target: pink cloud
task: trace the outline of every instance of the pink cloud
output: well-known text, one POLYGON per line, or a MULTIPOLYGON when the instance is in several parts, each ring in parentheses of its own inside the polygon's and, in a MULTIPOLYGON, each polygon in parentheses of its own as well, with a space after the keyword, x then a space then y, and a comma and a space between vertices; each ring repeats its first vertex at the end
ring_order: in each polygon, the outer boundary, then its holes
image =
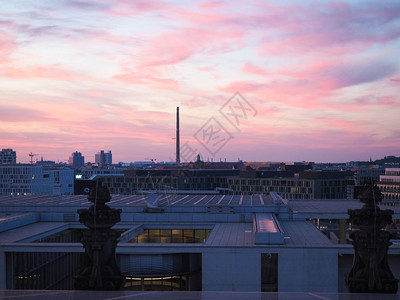
POLYGON ((361 97, 354 100, 352 96, 347 96, 347 101, 337 103, 331 100, 331 97, 335 95, 335 90, 339 89, 340 86, 329 78, 320 78, 318 76, 301 79, 291 79, 274 81, 264 84, 257 83, 253 81, 244 81, 232 82, 219 90, 230 94, 237 91, 249 97, 260 99, 257 101, 277 103, 291 106, 297 108, 309 109, 310 111, 321 110, 348 111, 360 112, 365 111, 366 107, 371 105, 397 107, 399 106, 399 97, 396 95, 378 96, 374 95, 367 96, 374 98, 366 101, 361 97))
POLYGON ((400 97, 398 96, 386 96, 382 97, 378 97, 377 100, 377 104, 381 106, 386 106, 394 108, 400 108, 400 97))
POLYGON ((108 1, 107 0, 108 4, 104 2, 84 1, 80 1, 70 0, 64 3, 68 7, 77 8, 75 9, 83 10, 87 10, 91 11, 96 10, 105 10, 110 7, 110 2, 112 1, 108 1))
POLYGON ((148 41, 148 47, 145 47, 139 57, 144 57, 143 61, 137 63, 139 67, 144 67, 165 65, 176 64, 187 59, 192 56, 198 54, 209 56, 226 53, 234 50, 243 45, 242 39, 244 36, 244 31, 226 31, 196 28, 181 28, 180 30, 164 33, 148 41))
POLYGON ((149 86, 158 89, 164 90, 179 91, 180 87, 179 82, 173 79, 167 78, 157 77, 143 73, 133 72, 126 71, 126 73, 118 74, 111 77, 116 80, 121 81, 128 84, 143 85, 149 86))
POLYGON ((267 28, 265 41, 260 49, 260 54, 269 55, 267 54, 284 55, 290 53, 305 53, 314 52, 323 49, 327 53, 346 53, 367 47, 376 44, 384 44, 400 37, 400 31, 395 23, 400 13, 400 4, 394 2, 387 5, 382 5, 377 2, 354 4, 338 3, 334 2, 327 4, 317 3, 298 5, 284 5, 265 2, 259 5, 261 11, 265 12, 265 16, 256 16, 254 23, 267 28), (271 38, 271 32, 279 32, 280 34, 271 38), (282 16, 291 16, 287 18, 282 20, 282 16))
POLYGON ((210 1, 206 1, 201 3, 200 7, 205 10, 220 9, 225 9, 227 5, 227 3, 223 1, 218 1, 212 0, 210 1))
POLYGON ((329 60, 315 61, 311 61, 307 63, 303 63, 300 67, 295 68, 279 70, 278 73, 299 79, 306 79, 312 82, 313 86, 327 91, 331 91, 345 87, 355 85, 372 82, 390 77, 392 75, 397 71, 397 66, 385 58, 378 57, 370 57, 367 62, 363 59, 353 60, 341 57, 335 58, 329 60))
POLYGON ((72 73, 61 69, 59 65, 41 66, 39 65, 26 67, 24 68, 16 67, 10 66, 4 66, 0 72, 0 77, 15 78, 44 78, 60 80, 86 80, 87 78, 81 75, 72 73))
MULTIPOLYGON (((15 41, 15 37, 11 34, 7 32, 0 30, 0 51, 2 54, 0 58, 0 63, 3 63, 8 61, 9 59, 9 55, 14 52, 17 48, 17 44, 15 41)), ((1 74, 2 70, 0 70, 1 74)))
MULTIPOLYGON (((277 102, 295 107, 304 108, 312 110, 319 109, 328 109, 350 111, 362 111, 361 103, 356 103, 350 98, 346 104, 342 101, 338 104, 330 100, 336 92, 346 87, 378 81, 388 78, 397 72, 397 66, 385 58, 375 57, 371 57, 367 63, 363 59, 356 60, 352 60, 340 57, 327 60, 313 60, 307 61, 297 66, 286 66, 271 72, 271 76, 266 77, 264 81, 253 79, 245 81, 240 81, 232 82, 219 90, 231 93, 238 91, 266 101, 277 102)), ((247 73, 263 74, 264 70, 259 70, 255 66, 247 64, 241 70, 247 73)), ((377 102, 375 101, 374 105, 386 105, 383 101, 377 102)), ((386 104, 395 105, 395 100, 392 99, 386 104)), ((388 94, 387 96, 397 98, 397 96, 388 94)))
POLYGON ((394 108, 400 108, 400 97, 396 95, 397 96, 385 96, 365 95, 367 96, 360 97, 356 99, 354 104, 358 106, 384 106, 394 108))
POLYGON ((8 141, 15 148, 26 148, 25 155, 34 149, 36 153, 45 154, 50 159, 68 157, 70 153, 80 148, 87 149, 96 145, 101 146, 121 143, 122 139, 125 147, 130 144, 134 148, 138 143, 150 145, 154 144, 163 145, 172 144, 171 138, 174 134, 174 114, 157 111, 140 111, 118 104, 110 105, 105 108, 88 105, 79 101, 74 104, 67 101, 54 101, 46 102, 42 100, 36 103, 37 110, 11 107, 2 107, 1 111, 6 114, 0 122, 8 127, 0 126, 0 135, 4 142, 8 141), (18 129, 18 133, 12 132, 12 128, 18 129), (42 127, 42 132, 33 129, 42 127))
MULTIPOLYGON (((214 24, 218 24, 220 27, 225 25, 229 25, 230 21, 231 21, 230 17, 226 16, 226 13, 222 13, 207 9, 207 6, 202 5, 200 10, 192 9, 193 10, 187 9, 176 9, 170 12, 174 19, 175 18, 180 19, 178 20, 183 20, 191 24, 204 25, 210 28, 214 24)), ((214 7, 217 8, 217 6, 214 7)))
POLYGON ((146 0, 148 1, 142 0, 137 1, 121 0, 112 0, 112 2, 108 1, 110 5, 107 9, 107 13, 119 16, 137 16, 146 13, 148 13, 167 10, 171 8, 171 4, 163 1, 155 0, 146 0))
POLYGON ((203 106, 206 104, 205 101, 201 101, 199 96, 194 96, 187 104, 189 108, 193 108, 203 106))
POLYGON ((321 121, 328 124, 333 129, 345 130, 347 132, 353 132, 359 134, 364 131, 363 128, 366 124, 366 122, 347 121, 347 120, 329 118, 319 117, 314 119, 318 120, 316 121, 321 121))
POLYGON ((220 64, 216 64, 212 65, 201 67, 196 68, 201 71, 210 72, 216 71, 216 67, 220 66, 218 65, 220 64))
MULTIPOLYGON (((166 93, 190 111, 191 124, 184 126, 188 132, 197 130, 193 124, 197 119, 200 125, 215 112, 206 108, 218 109, 237 90, 258 109, 258 117, 247 122, 240 134, 235 135, 235 142, 222 151, 232 156, 261 157, 267 159, 266 152, 273 155, 287 154, 286 158, 323 154, 346 157, 350 153, 395 149, 399 135, 395 130, 397 124, 389 124, 400 105, 397 91, 398 83, 397 44, 400 34, 398 23, 400 4, 371 2, 349 4, 342 2, 250 2, 245 5, 238 2, 203 1, 199 3, 154 1, 95 1, 75 0, 46 4, 46 11, 34 11, 27 17, 15 10, 11 21, 0 21, 1 76, 12 83, 9 88, 5 79, 0 100, 10 105, 1 107, 4 115, 0 128, 1 140, 24 150, 26 155, 36 147, 38 153, 47 152, 55 157, 66 156, 81 147, 93 155, 100 147, 123 153, 125 160, 143 159, 148 153, 173 157, 174 114, 163 112, 170 103, 162 104, 145 103, 149 110, 144 112, 137 109, 148 95, 166 93), (47 64, 38 64, 33 57, 46 57, 52 49, 49 44, 58 46, 64 53, 47 64), (74 55, 88 56, 104 64, 89 66, 75 65, 74 55), (205 85, 193 87, 187 78, 200 72, 205 85), (110 69, 109 80, 96 80, 98 67, 110 69), (379 112, 378 120, 385 118, 384 111, 391 117, 383 122, 367 119, 375 110, 379 112), (28 85, 45 92, 39 94, 26 92, 28 85), (131 85, 146 86, 137 95, 131 85), (13 89, 21 83, 21 92, 13 89), (88 75, 80 72, 86 67, 88 75), (128 93, 135 93, 127 100, 128 93)), ((192 139, 190 132, 184 139, 192 139)))
POLYGON ((388 153, 398 153, 398 148, 390 141, 383 139, 376 139, 369 131, 361 132, 348 131, 342 128, 321 129, 317 128, 312 130, 289 128, 284 129, 264 127, 257 131, 260 128, 255 128, 244 135, 235 135, 235 146, 231 147, 227 146, 221 150, 221 156, 237 157, 240 154, 246 153, 245 157, 251 157, 252 162, 257 159, 260 161, 287 161, 289 157, 293 161, 306 159, 318 162, 336 162, 340 161, 369 159, 370 155, 374 158, 382 157, 388 153), (264 146, 269 144, 269 148, 264 146))
POLYGON ((242 68, 241 71, 252 74, 257 75, 264 76, 268 75, 268 72, 267 72, 263 69, 250 63, 246 63, 242 68))
POLYGON ((273 81, 263 84, 250 81, 243 81, 233 82, 226 86, 221 88, 221 91, 227 92, 231 94, 237 91, 245 95, 251 95, 259 99, 270 102, 277 102, 296 107, 305 108, 312 108, 316 109, 327 105, 320 100, 329 95, 322 89, 314 87, 310 81, 306 79, 292 79, 290 80, 285 80, 273 81))
POLYGON ((0 105, 0 110, 2 115, 0 123, 28 123, 37 121, 46 122, 50 120, 50 119, 43 115, 40 110, 37 110, 33 108, 27 108, 19 106, 6 106, 0 105))

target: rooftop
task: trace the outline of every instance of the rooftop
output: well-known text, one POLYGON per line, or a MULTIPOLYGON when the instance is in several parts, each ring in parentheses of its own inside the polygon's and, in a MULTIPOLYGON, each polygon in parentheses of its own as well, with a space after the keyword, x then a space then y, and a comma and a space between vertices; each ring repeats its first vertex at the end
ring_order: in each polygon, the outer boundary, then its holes
POLYGON ((160 300, 166 300, 173 299, 178 300, 182 299, 189 300, 240 300, 244 299, 251 300, 274 300, 297 299, 301 300, 306 299, 312 299, 316 300, 321 299, 352 300, 370 300, 375 299, 390 300, 398 299, 398 295, 380 294, 360 294, 338 293, 307 292, 303 293, 299 292, 295 293, 285 292, 272 293, 262 292, 216 291, 191 292, 181 291, 168 292, 150 291, 142 291, 138 292, 126 291, 76 291, 72 290, 68 291, 64 290, 37 290, 33 291, 21 290, 2 290, 0 293, 0 299, 22 299, 26 298, 34 300, 42 300, 53 299, 62 300, 66 299, 83 300, 104 300, 137 299, 160 300))
MULTIPOLYGON (((188 195, 165 194, 161 193, 158 202, 160 207, 173 206, 208 206, 212 205, 227 206, 261 206, 267 204, 273 204, 269 197, 270 196, 264 194, 260 195, 188 195)), ((32 195, 28 196, 0 196, 0 207, 9 206, 66 206, 86 206, 90 204, 85 195, 65 195, 57 196, 49 195, 37 196, 32 195)), ((113 195, 109 206, 146 206, 146 195, 113 195)))
MULTIPOLYGON (((158 204, 165 211, 156 213, 143 213, 146 206, 146 195, 112 195, 109 206, 122 209, 121 221, 113 227, 130 230, 130 239, 148 228, 159 229, 165 228, 176 229, 191 229, 194 225, 212 229, 205 243, 197 244, 188 244, 184 247, 262 247, 266 245, 280 245, 284 247, 298 246, 303 247, 317 247, 333 245, 331 241, 310 222, 308 218, 333 219, 339 219, 348 218, 347 210, 361 208, 362 203, 357 200, 307 200, 283 201, 276 195, 254 195, 250 196, 230 195, 193 195, 159 194, 158 204)), ((60 196, 0 196, 0 239, 3 244, 14 243, 30 243, 35 239, 57 233, 70 228, 85 228, 78 221, 77 210, 91 206, 85 195, 64 195, 60 196)), ((400 207, 389 207, 395 211, 394 219, 398 219, 400 215, 400 207)), ((124 238, 119 245, 130 247, 124 238)), ((149 243, 139 247, 151 247, 157 245, 149 243)))

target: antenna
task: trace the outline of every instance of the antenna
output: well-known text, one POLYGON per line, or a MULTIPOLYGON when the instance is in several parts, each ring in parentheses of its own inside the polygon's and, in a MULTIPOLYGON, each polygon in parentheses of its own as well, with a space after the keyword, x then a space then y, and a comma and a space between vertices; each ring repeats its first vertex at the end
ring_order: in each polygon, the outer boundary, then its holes
POLYGON ((33 157, 35 156, 39 156, 39 154, 33 154, 32 152, 28 154, 30 157, 30 163, 33 164, 33 157))

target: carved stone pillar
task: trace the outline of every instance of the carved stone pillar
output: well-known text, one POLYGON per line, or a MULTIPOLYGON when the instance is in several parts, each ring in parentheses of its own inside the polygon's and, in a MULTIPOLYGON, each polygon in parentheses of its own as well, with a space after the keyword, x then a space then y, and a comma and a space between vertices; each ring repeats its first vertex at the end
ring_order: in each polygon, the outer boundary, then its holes
POLYGON ((122 288, 125 282, 125 279, 116 262, 116 257, 115 252, 118 238, 120 233, 110 228, 120 221, 121 209, 113 209, 104 204, 111 200, 110 194, 107 188, 102 186, 101 182, 97 182, 96 188, 91 190, 87 199, 94 204, 88 209, 78 209, 79 218, 79 222, 84 224, 88 229, 83 232, 81 241, 84 246, 87 260, 87 264, 83 270, 75 278, 75 288, 82 290, 118 290, 122 288))
POLYGON ((350 234, 355 253, 352 267, 345 280, 346 286, 349 292, 358 293, 396 293, 398 288, 398 280, 394 278, 388 264, 388 249, 391 244, 390 240, 393 234, 383 229, 392 223, 393 210, 381 210, 377 205, 381 200, 381 193, 377 187, 369 186, 358 187, 358 197, 361 202, 365 203, 361 209, 349 210, 348 211, 352 225, 359 228, 350 234))

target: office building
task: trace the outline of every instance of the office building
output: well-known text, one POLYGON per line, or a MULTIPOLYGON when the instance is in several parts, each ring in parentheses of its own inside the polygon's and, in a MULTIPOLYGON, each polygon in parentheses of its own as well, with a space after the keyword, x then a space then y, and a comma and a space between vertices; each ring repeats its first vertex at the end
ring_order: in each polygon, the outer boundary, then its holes
POLYGON ((50 195, 73 194, 74 190, 73 183, 73 170, 69 168, 60 168, 46 167, 39 165, 16 164, 14 165, 0 165, 0 195, 9 195, 13 196, 26 195, 50 195))
POLYGON ((361 185, 365 183, 371 184, 371 183, 375 184, 376 183, 380 180, 380 176, 385 174, 385 167, 376 165, 371 165, 367 166, 361 166, 354 169, 354 170, 355 185, 361 185))
POLYGON ((377 184, 382 194, 382 198, 387 202, 391 202, 394 205, 399 205, 400 203, 400 168, 386 168, 385 171, 385 175, 381 175, 380 178, 379 182, 377 184))
POLYGON ((72 153, 69 159, 69 165, 73 167, 74 168, 79 168, 83 167, 85 163, 84 160, 84 156, 82 156, 81 152, 75 151, 77 152, 72 153))
POLYGON ((2 149, 0 152, 0 165, 3 164, 16 164, 16 151, 14 151, 11 149, 2 149))
POLYGON ((95 154, 95 164, 96 162, 99 166, 110 165, 112 164, 112 155, 111 151, 107 152, 104 152, 104 150, 101 150, 101 151, 95 154))
POLYGON ((104 184, 108 187, 111 193, 120 194, 134 194, 141 190, 167 190, 190 191, 216 191, 219 193, 239 195, 250 195, 256 193, 263 193, 276 192, 282 197, 286 199, 347 199, 347 186, 353 183, 351 172, 339 172, 331 171, 327 172, 319 171, 304 171, 297 175, 292 171, 240 171, 236 169, 165 169, 161 170, 153 169, 148 170, 130 170, 124 171, 125 177, 105 177, 103 180, 104 184))

